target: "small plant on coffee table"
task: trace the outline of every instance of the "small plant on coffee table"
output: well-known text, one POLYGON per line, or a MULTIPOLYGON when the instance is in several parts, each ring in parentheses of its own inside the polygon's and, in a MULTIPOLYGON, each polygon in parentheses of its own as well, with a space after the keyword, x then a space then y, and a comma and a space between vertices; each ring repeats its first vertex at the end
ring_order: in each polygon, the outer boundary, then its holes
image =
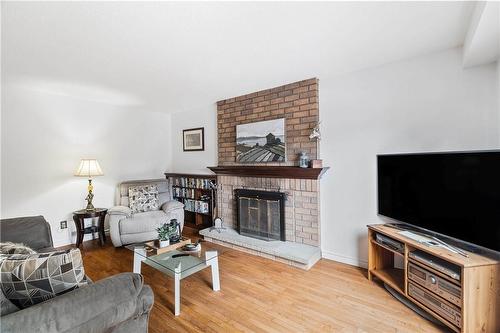
POLYGON ((160 247, 167 246, 168 246, 170 242, 169 241, 171 235, 176 234, 177 230, 175 226, 167 223, 164 223, 164 224, 155 230, 158 232, 158 238, 160 242, 160 247))

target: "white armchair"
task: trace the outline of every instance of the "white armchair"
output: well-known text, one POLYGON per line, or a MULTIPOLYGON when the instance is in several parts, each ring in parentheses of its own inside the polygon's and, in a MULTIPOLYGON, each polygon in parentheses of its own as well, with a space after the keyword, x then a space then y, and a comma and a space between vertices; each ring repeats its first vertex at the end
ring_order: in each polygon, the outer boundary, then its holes
POLYGON ((172 219, 177 219, 181 226, 181 232, 184 224, 184 205, 181 203, 172 199, 168 182, 163 179, 155 180, 127 181, 119 184, 116 201, 117 205, 108 209, 106 217, 106 223, 109 223, 110 235, 113 245, 117 247, 133 243, 145 241, 157 238, 157 233, 155 229, 164 223, 168 222, 172 219), (157 185, 159 194, 160 209, 146 212, 133 213, 129 206, 128 190, 130 186, 139 186, 141 185, 157 185))

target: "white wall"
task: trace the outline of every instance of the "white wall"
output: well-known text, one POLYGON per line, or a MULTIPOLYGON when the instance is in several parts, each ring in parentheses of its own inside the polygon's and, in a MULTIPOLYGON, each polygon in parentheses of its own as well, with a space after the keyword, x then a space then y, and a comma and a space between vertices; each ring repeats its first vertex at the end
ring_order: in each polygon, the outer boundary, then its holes
POLYGON ((203 109, 189 112, 172 113, 172 165, 171 172, 187 173, 210 174, 211 172, 206 166, 217 166, 217 116, 216 105, 215 103, 203 109), (197 152, 183 152, 183 129, 204 127, 205 139, 205 150, 197 152))
POLYGON ((460 49, 443 52, 354 73, 333 79, 320 79, 320 114, 323 137, 321 152, 324 164, 333 167, 322 181, 321 190, 322 249, 325 257, 361 266, 366 265, 367 257, 366 224, 379 223, 383 220, 377 216, 376 201, 376 154, 382 153, 482 149, 499 148, 499 110, 497 102, 496 73, 494 65, 490 65, 463 70, 460 49))
POLYGON ((59 221, 68 220, 69 230, 74 230, 71 212, 85 207, 87 179, 72 176, 81 158, 90 157, 97 158, 104 172, 104 176, 94 178, 94 206, 99 207, 111 207, 114 203, 116 185, 121 181, 131 179, 161 178, 170 165, 170 115, 148 112, 135 107, 119 106, 92 101, 77 97, 30 89, 16 85, 9 85, 2 91, 1 158, 1 166, 2 218, 32 215, 43 215, 51 224, 55 246, 74 242, 75 235, 59 228, 59 221))

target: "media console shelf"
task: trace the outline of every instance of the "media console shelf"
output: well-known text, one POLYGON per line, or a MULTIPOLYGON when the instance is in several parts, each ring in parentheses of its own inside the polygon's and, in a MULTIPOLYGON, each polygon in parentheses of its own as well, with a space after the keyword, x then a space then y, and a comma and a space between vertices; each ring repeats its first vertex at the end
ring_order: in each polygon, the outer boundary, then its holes
POLYGON ((369 280, 376 278, 386 284, 416 305, 456 332, 471 333, 500 333, 500 261, 469 252, 467 258, 441 247, 430 247, 399 234, 398 230, 382 224, 368 226, 368 248, 369 252, 368 275, 369 280), (414 257, 415 252, 432 259, 458 273, 454 278, 426 262, 414 257), (375 239, 378 233, 402 244, 402 249, 397 249, 386 244, 382 244, 375 239), (395 257, 400 257, 404 263, 402 269, 394 267, 395 257), (419 300, 426 299, 426 305, 419 300))

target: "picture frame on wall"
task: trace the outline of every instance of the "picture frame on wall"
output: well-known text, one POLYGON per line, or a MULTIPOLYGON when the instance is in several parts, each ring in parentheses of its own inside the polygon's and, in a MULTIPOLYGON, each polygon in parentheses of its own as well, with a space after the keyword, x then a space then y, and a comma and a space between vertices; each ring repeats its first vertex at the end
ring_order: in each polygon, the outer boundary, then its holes
POLYGON ((269 120, 250 123, 242 124, 236 126, 236 161, 240 163, 257 163, 280 162, 286 162, 285 118, 279 118, 277 119, 269 120))
POLYGON ((183 130, 183 151, 204 151, 204 127, 199 127, 201 128, 197 128, 187 129, 183 130))

